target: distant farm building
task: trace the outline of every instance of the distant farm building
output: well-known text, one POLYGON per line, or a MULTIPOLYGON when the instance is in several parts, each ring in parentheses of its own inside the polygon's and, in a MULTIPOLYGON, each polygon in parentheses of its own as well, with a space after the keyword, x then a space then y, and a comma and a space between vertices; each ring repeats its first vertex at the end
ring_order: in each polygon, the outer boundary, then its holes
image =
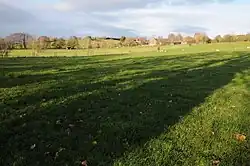
POLYGON ((135 39, 135 42, 140 45, 148 45, 149 43, 149 41, 144 37, 139 37, 135 39))
POLYGON ((171 44, 169 40, 166 38, 160 38, 158 39, 157 40, 159 45, 167 45, 171 44))
POLYGON ((155 38, 151 38, 149 41, 149 45, 151 46, 155 46, 158 45, 158 40, 155 38))

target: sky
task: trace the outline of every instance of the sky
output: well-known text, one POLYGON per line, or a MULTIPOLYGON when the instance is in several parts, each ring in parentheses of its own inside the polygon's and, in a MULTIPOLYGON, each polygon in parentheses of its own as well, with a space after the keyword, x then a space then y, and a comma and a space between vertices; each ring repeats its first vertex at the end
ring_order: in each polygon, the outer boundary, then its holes
POLYGON ((192 35, 196 32, 203 32, 213 37, 219 34, 241 34, 250 32, 250 0, 0 0, 0 36, 5 36, 11 33, 18 32, 25 32, 33 35, 42 36, 42 35, 63 37, 74 36, 84 36, 88 35, 95 36, 110 36, 114 37, 125 36, 145 36, 149 37, 154 36, 166 36, 170 33, 180 33, 184 35, 192 35))

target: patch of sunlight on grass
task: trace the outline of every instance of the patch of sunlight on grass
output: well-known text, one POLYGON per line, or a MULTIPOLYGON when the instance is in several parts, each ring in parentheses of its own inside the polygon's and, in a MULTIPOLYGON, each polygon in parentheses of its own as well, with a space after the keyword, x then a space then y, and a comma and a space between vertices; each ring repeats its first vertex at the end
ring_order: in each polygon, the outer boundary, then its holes
POLYGON ((58 105, 59 106, 63 106, 61 107, 65 106, 73 101, 82 97, 87 97, 89 95, 98 95, 102 92, 100 92, 96 90, 95 90, 91 92, 82 92, 66 97, 68 98, 62 97, 57 98, 47 101, 45 100, 40 103, 40 107, 45 108, 45 109, 49 107, 58 105))
POLYGON ((143 81, 129 80, 131 81, 122 82, 116 85, 116 90, 122 91, 131 89, 142 86, 144 84, 148 83, 152 81, 159 81, 167 78, 161 78, 157 77, 157 78, 144 79, 143 81))
MULTIPOLYGON (((248 70, 243 72, 245 75, 241 73, 236 74, 231 83, 215 91, 212 95, 207 97, 204 103, 193 109, 190 114, 180 118, 178 123, 166 129, 166 131, 159 136, 150 140, 141 147, 136 149, 131 152, 127 152, 124 156, 114 162, 114 166, 157 165, 211 165, 213 160, 220 160, 221 165, 233 165, 242 162, 246 162, 245 160, 230 158, 230 155, 235 153, 235 150, 244 147, 248 146, 248 142, 241 143, 234 139, 234 135, 238 133, 244 133, 249 136, 250 132, 249 128, 244 126, 250 125, 249 121, 250 119, 249 114, 250 102, 249 104, 250 92, 244 84, 244 80, 247 78, 250 82, 249 76, 250 72, 248 70)), ((242 151, 242 157, 249 155, 249 149, 246 151, 242 151)))

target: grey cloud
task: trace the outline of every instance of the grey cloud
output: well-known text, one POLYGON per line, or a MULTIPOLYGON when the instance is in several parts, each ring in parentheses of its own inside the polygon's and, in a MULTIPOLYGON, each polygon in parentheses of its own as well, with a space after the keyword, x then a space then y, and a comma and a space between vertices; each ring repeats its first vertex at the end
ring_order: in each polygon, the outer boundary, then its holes
POLYGON ((1 24, 0 29, 0 36, 4 37, 12 33, 21 32, 30 33, 28 34, 34 35, 38 35, 61 36, 65 36, 74 35, 74 25, 66 24, 69 22, 70 18, 66 17, 65 21, 62 22, 63 19, 60 18, 59 14, 52 11, 51 13, 40 11, 26 10, 15 7, 14 4, 12 6, 10 3, 6 3, 0 2, 0 20, 1 24))
POLYGON ((139 34, 134 30, 131 28, 129 28, 117 27, 116 24, 118 20, 112 17, 102 17, 90 14, 84 14, 85 16, 85 18, 83 22, 81 21, 82 19, 81 15, 77 18, 71 23, 74 28, 74 31, 75 35, 84 36, 84 35, 99 36, 109 36, 120 37, 121 35, 130 36, 135 36, 139 34))
POLYGON ((33 26, 37 24, 38 19, 35 16, 28 12, 15 7, 11 6, 7 4, 3 3, 0 2, 0 20, 1 24, 0 29, 0 36, 8 35, 9 33, 22 32, 28 32, 28 30, 32 29, 33 26))
MULTIPOLYGON (((77 6, 77 10, 66 12, 55 10, 51 8, 36 10, 37 9, 27 8, 20 9, 9 4, 0 4, 0 14, 5 17, 0 18, 1 23, 5 23, 0 26, 0 36, 15 32, 26 32, 37 35, 65 36, 66 37, 72 35, 82 36, 86 35, 97 36, 137 36, 141 35, 146 36, 155 35, 165 35, 171 32, 179 32, 187 34, 192 34, 196 32, 218 33, 225 29, 225 28, 219 25, 222 19, 226 22, 224 17, 220 17, 216 15, 217 11, 225 11, 223 16, 228 15, 226 11, 230 11, 236 7, 233 5, 227 5, 225 9, 220 6, 214 5, 215 6, 204 5, 205 9, 199 7, 189 6, 181 6, 181 2, 185 1, 185 0, 179 0, 179 5, 179 7, 161 4, 167 0, 157 0, 153 2, 153 0, 109 0, 97 2, 97 0, 88 1, 86 0, 61 0, 77 6), (218 24, 210 24, 217 20, 218 24), (156 5, 149 6, 150 3, 154 3, 156 5), (129 8, 129 10, 121 10, 129 8), (204 28, 208 27, 212 29, 204 28)), ((243 32, 248 25, 246 21, 238 22, 230 31, 237 29, 243 32)), ((202 3, 214 2, 213 0, 204 0, 202 3)), ((237 12, 234 18, 230 17, 230 19, 237 19, 239 11, 237 12)), ((196 0, 186 0, 190 2, 195 2, 200 3, 196 0)), ((219 3, 224 3, 230 0, 223 0, 219 3)), ((229 26, 231 21, 227 19, 229 26)), ((174 0, 176 4, 178 0, 174 0)))
MULTIPOLYGON (((65 9, 65 6, 68 6, 68 9, 86 11, 84 12, 101 11, 106 11, 123 9, 134 8, 143 8, 147 6, 148 4, 152 3, 156 3, 162 1, 160 0, 101 0, 103 1, 95 0, 62 0, 61 6, 63 5, 65 9)), ((58 5, 57 8, 60 9, 60 5, 58 5)))
POLYGON ((93 27, 89 27, 90 30, 92 30, 92 33, 88 33, 85 35, 89 34, 87 35, 100 36, 106 36, 119 37, 123 35, 126 36, 135 37, 133 36, 138 36, 138 34, 135 30, 127 28, 122 28, 106 25, 98 25, 100 26, 93 27))
POLYGON ((236 0, 169 0, 168 2, 169 4, 178 6, 181 5, 199 5, 204 4, 219 3, 226 3, 231 2, 236 0))
POLYGON ((193 34, 197 32, 208 32, 209 30, 208 28, 197 26, 183 25, 185 26, 180 26, 173 29, 172 32, 176 32, 189 34, 193 34))
POLYGON ((0 2, 0 18, 1 26, 10 25, 18 25, 20 24, 33 22, 35 19, 35 17, 30 13, 14 7, 8 5, 0 2))
POLYGON ((153 6, 170 5, 175 6, 192 5, 196 5, 214 3, 223 3, 235 1, 236 0, 101 0, 103 1, 95 0, 62 0, 60 1, 62 2, 57 5, 57 9, 66 10, 78 10, 86 12, 101 11, 105 11, 116 10, 132 8, 143 8, 149 6, 153 6))

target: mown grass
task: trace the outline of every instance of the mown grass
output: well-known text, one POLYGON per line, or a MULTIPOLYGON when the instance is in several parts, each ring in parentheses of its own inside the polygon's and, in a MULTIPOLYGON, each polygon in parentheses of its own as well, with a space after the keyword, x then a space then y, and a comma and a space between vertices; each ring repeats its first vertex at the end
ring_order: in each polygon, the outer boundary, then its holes
POLYGON ((80 165, 82 160, 87 160, 88 165, 180 165, 212 165, 213 160, 219 160, 221 165, 247 165, 250 161, 250 148, 248 138, 250 134, 250 51, 233 51, 229 45, 219 52, 213 52, 208 46, 202 51, 193 49, 188 53, 184 53, 179 50, 178 54, 170 52, 164 53, 151 52, 120 55, 80 57, 66 57, 8 58, 1 58, 0 95, 0 165, 80 165), (233 138, 236 133, 247 135, 247 139, 241 142, 233 138))
MULTIPOLYGON (((111 48, 89 49, 70 50, 60 49, 56 49, 40 50, 42 51, 35 56, 37 56, 41 57, 45 56, 47 57, 54 56, 52 57, 59 56, 65 56, 69 57, 74 56, 87 56, 104 55, 108 55, 121 54, 121 55, 137 53, 154 52, 158 51, 157 50, 157 46, 140 46, 136 47, 133 47, 111 48)), ((171 54, 183 54, 192 53, 211 52, 215 52, 216 50, 223 51, 249 51, 248 47, 250 47, 250 43, 248 42, 235 42, 231 43, 224 43, 202 44, 189 46, 189 45, 162 46, 160 47, 164 54, 162 55, 171 54)), ((35 55, 31 52, 35 51, 31 49, 25 50, 20 49, 22 50, 12 50, 9 55, 11 57, 30 57, 35 55)))

